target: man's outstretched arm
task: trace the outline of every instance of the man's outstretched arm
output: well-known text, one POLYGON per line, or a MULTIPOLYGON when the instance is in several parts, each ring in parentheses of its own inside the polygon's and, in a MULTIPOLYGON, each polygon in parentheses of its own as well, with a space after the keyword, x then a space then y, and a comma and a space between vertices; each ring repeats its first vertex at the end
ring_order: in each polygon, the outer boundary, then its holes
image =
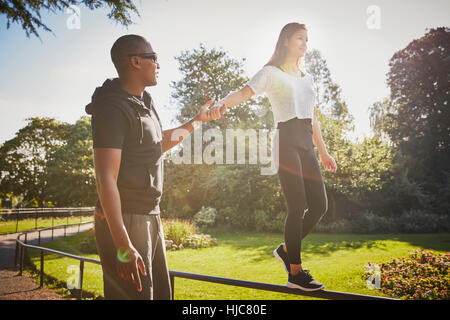
POLYGON ((210 101, 204 105, 196 116, 192 119, 179 127, 173 129, 165 130, 163 133, 162 151, 163 153, 169 150, 177 145, 197 128, 203 122, 219 119, 221 115, 219 110, 208 110, 209 106, 214 102, 210 101))

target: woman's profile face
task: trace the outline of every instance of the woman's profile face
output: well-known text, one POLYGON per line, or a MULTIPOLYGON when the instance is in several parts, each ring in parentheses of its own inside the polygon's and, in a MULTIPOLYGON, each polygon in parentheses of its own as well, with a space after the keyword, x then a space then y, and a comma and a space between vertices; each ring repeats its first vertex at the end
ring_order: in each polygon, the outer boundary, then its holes
POLYGON ((285 46, 286 44, 288 54, 291 55, 300 57, 305 55, 307 48, 307 44, 308 38, 307 31, 303 29, 301 29, 297 31, 287 40, 286 39, 285 46))

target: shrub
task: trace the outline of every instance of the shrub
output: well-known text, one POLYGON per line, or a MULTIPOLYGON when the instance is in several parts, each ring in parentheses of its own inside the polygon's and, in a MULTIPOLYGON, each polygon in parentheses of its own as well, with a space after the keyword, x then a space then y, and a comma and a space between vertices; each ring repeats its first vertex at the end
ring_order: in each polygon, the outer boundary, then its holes
POLYGON ((165 239, 171 240, 174 244, 178 246, 183 243, 184 239, 191 235, 198 233, 196 229, 190 222, 186 220, 174 219, 163 220, 163 225, 165 239))
POLYGON ((217 240, 209 235, 207 234, 195 234, 197 235, 192 235, 187 237, 185 240, 185 247, 190 248, 196 249, 197 248, 203 248, 217 245, 217 240))
POLYGON ((202 248, 217 245, 217 241, 209 235, 203 234, 197 234, 197 231, 194 225, 192 225, 189 221, 185 220, 175 219, 163 220, 164 227, 165 245, 167 250, 178 250, 186 248, 202 248))
POLYGON ((217 217, 217 224, 221 227, 236 227, 237 225, 238 224, 234 223, 234 218, 237 214, 237 212, 236 208, 232 207, 225 207, 227 208, 219 209, 217 217))
POLYGON ((217 212, 218 211, 214 208, 208 207, 202 207, 201 210, 196 213, 193 217, 192 221, 195 227, 202 229, 213 226, 216 220, 217 212))
POLYGON ((255 223, 257 231, 270 232, 283 232, 284 230, 285 213, 284 212, 280 212, 275 218, 272 218, 267 212, 260 210, 256 210, 254 214, 255 216, 255 223))
POLYGON ((430 232, 449 231, 449 216, 434 214, 428 212, 424 210, 411 210, 403 212, 398 218, 397 221, 397 228, 398 232, 411 233, 426 232, 430 232))
POLYGON ((354 214, 348 218, 342 219, 325 224, 319 224, 315 229, 316 231, 323 232, 350 233, 386 233, 395 232, 396 224, 393 218, 382 216, 377 215, 369 211, 363 211, 357 214, 354 214))
POLYGON ((227 207, 223 209, 220 209, 218 213, 218 224, 222 227, 230 227, 234 229, 238 229, 242 230, 242 229, 251 231, 256 230, 256 215, 252 212, 248 212, 242 209, 235 207, 227 207))
MULTIPOLYGON (((408 258, 391 259, 389 262, 378 265, 381 277, 381 288, 382 292, 397 297, 411 300, 424 299, 450 299, 450 253, 442 254, 442 255, 421 249, 411 252, 408 258)), ((365 272, 362 277, 366 281, 370 276, 370 272, 365 272)))

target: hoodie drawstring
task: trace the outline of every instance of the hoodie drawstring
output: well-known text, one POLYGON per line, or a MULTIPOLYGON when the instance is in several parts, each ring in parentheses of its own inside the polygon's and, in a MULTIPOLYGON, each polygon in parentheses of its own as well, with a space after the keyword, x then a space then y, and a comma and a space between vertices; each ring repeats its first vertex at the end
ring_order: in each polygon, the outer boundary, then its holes
POLYGON ((143 126, 141 117, 139 113, 140 112, 136 110, 137 115, 138 117, 140 129, 140 136, 138 142, 139 140, 139 144, 142 144, 144 134, 143 131, 143 126))

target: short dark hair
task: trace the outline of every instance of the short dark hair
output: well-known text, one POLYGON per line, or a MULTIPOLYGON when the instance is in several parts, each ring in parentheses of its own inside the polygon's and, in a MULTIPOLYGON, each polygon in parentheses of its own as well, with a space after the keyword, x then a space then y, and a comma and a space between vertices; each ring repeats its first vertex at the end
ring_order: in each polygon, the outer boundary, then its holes
POLYGON ((128 57, 127 55, 131 53, 141 53, 144 47, 148 42, 144 37, 133 34, 125 35, 117 39, 113 45, 110 52, 112 61, 115 67, 119 74, 125 69, 126 63, 128 57))

